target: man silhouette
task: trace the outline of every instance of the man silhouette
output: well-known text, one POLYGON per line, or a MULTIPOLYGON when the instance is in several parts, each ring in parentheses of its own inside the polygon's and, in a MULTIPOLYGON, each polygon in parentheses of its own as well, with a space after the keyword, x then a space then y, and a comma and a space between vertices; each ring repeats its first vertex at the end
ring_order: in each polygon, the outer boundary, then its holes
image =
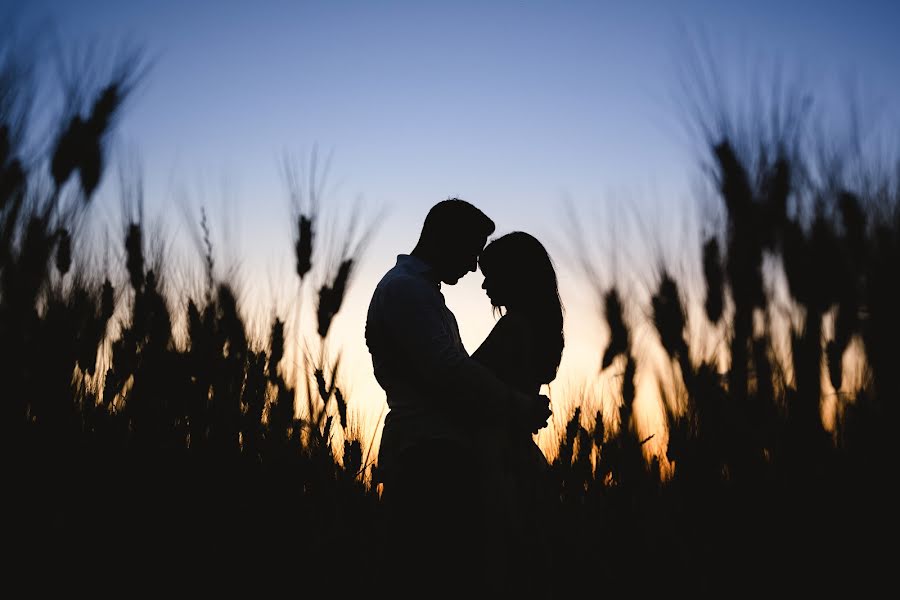
POLYGON ((416 247, 407 255, 402 254, 376 286, 367 312, 366 339, 377 380, 386 393, 388 406, 378 458, 378 469, 386 515, 386 543, 382 557, 384 573, 397 595, 423 597, 472 593, 490 563, 481 560, 480 511, 476 462, 472 444, 474 431, 482 422, 515 419, 534 431, 546 426, 550 411, 547 396, 530 396, 509 387, 468 355, 461 341, 456 319, 446 306, 440 290, 441 283, 452 285, 465 275, 477 269, 477 259, 496 226, 480 209, 456 197, 436 203, 427 214, 416 247))

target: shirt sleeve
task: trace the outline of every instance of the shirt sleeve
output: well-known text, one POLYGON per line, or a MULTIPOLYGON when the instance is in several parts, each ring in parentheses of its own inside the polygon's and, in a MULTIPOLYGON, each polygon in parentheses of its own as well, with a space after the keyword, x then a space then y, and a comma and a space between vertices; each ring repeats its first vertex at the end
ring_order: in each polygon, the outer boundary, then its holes
POLYGON ((441 393, 428 394, 434 401, 457 405, 446 407, 455 412, 477 407, 479 413, 489 417, 498 417, 510 408, 513 400, 512 390, 487 368, 473 359, 456 342, 443 313, 445 309, 439 297, 425 283, 409 276, 392 280, 384 291, 383 325, 409 363, 410 368, 441 393), (472 398, 473 405, 457 401, 472 398))

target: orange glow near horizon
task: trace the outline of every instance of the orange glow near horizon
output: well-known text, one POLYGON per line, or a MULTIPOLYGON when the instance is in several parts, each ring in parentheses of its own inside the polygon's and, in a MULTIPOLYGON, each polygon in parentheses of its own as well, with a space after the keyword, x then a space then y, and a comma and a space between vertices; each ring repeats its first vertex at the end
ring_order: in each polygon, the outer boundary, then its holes
MULTIPOLYGON (((600 411, 607 433, 618 429, 618 407, 621 401, 621 374, 624 367, 620 359, 601 373, 599 366, 607 335, 594 287, 570 272, 569 265, 557 263, 561 294, 566 312, 565 324, 566 344, 557 378, 541 391, 551 398, 553 413, 547 427, 541 430, 535 439, 549 460, 554 458, 566 425, 577 407, 581 409, 582 423, 589 430, 600 411)), ((375 380, 364 340, 365 316, 370 294, 382 273, 371 264, 363 263, 329 332, 326 363, 341 355, 338 383, 347 400, 350 435, 361 442, 364 456, 374 463, 387 410, 384 392, 375 380)), ((297 302, 296 276, 289 273, 279 290, 260 285, 254 278, 235 281, 252 348, 260 351, 266 347, 273 317, 286 322, 286 346, 282 369, 297 392, 297 416, 304 417, 306 410, 305 386, 297 383, 304 353, 317 358, 321 349, 315 322, 315 283, 304 283, 302 303, 297 302), (298 314, 302 320, 301 339, 295 321, 298 314)), ((680 404, 686 393, 678 372, 661 347, 651 324, 645 321, 632 324, 633 353, 637 360, 633 425, 639 438, 648 440, 643 447, 646 459, 658 456, 663 475, 670 475, 674 467, 666 458, 667 433, 665 402, 680 404)), ((442 291, 458 320, 463 341, 470 354, 487 335, 496 319, 481 286, 483 278, 479 271, 463 278, 456 286, 444 286, 442 291)), ((710 326, 693 304, 689 304, 688 335, 693 358, 708 359, 723 329, 710 326)), ((861 342, 855 338, 844 357, 844 398, 866 385, 865 357, 861 342)), ((824 427, 833 431, 841 405, 831 385, 823 360, 821 414, 824 427)), ((170 297, 176 342, 180 347, 186 342, 183 319, 186 300, 170 297)), ((786 333, 773 339, 774 354, 790 381, 791 373, 790 351, 786 333)), ((722 352, 715 352, 721 373, 728 370, 728 357, 722 352)), ((648 314, 637 305, 647 298, 639 298, 630 305, 632 316, 648 314)), ((343 431, 334 438, 336 455, 342 455, 343 431)), ((830 337, 833 324, 828 317, 823 321, 823 336, 830 337)), ((791 320, 786 319, 772 325, 786 332, 791 320)), ((118 336, 115 319, 108 340, 118 336)), ((332 401, 325 412, 336 415, 337 410, 332 401)), ((392 257, 381 260, 385 264, 392 264, 392 257)))

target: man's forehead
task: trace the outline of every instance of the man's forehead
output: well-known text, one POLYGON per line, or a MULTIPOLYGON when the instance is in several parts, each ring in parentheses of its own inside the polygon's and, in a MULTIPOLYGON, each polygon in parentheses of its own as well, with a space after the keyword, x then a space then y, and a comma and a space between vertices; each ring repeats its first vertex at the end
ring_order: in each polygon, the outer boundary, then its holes
POLYGON ((487 242, 487 236, 479 234, 472 237, 472 241, 473 245, 477 245, 479 251, 483 249, 487 242))

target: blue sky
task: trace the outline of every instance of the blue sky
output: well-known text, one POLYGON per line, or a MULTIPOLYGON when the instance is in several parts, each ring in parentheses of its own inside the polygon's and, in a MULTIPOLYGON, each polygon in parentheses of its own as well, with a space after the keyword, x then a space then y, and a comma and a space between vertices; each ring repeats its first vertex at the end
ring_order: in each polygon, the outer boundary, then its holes
MULTIPOLYGON (((581 284, 563 254, 566 239, 563 198, 572 201, 605 266, 610 266, 610 246, 629 248, 625 269, 640 268, 644 250, 679 250, 666 246, 695 212, 692 196, 702 149, 685 135, 678 74, 694 42, 706 35, 719 63, 737 80, 774 60, 782 60, 789 80, 801 80, 823 106, 841 106, 848 81, 855 81, 874 130, 897 149, 900 97, 900 4, 893 2, 565 2, 282 2, 60 1, 30 0, 25 4, 0 2, 0 16, 12 15, 25 31, 55 32, 65 49, 94 42, 107 52, 127 43, 141 44, 155 62, 123 116, 115 142, 137 150, 143 166, 148 212, 169 218, 172 230, 183 229, 175 196, 185 193, 217 214, 230 214, 231 237, 220 242, 240 256, 248 293, 278 287, 288 295, 295 284, 285 188, 278 167, 284 151, 302 157, 316 144, 324 154, 333 151, 331 207, 348 206, 359 196, 370 209, 387 208, 336 328, 356 366, 359 396, 378 395, 362 343, 363 312, 373 285, 397 254, 411 249, 427 209, 437 200, 457 195, 483 208, 498 223, 498 234, 522 228, 545 240, 560 267, 571 332, 564 364, 588 368, 599 359, 603 331, 589 288, 581 284), (647 229, 628 225, 628 214, 639 215, 647 229)), ((477 273, 445 292, 461 323, 464 340, 472 351, 494 322, 477 273)), ((98 203, 115 204, 115 177, 107 177, 98 203)))

